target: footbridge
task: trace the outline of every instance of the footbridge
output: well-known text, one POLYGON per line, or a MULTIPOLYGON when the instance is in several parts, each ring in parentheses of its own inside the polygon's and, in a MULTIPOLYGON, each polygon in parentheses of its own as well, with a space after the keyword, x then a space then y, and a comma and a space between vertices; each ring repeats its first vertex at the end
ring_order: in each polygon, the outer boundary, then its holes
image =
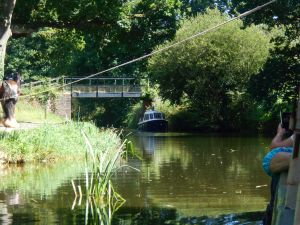
POLYGON ((90 78, 86 79, 83 77, 74 77, 70 78, 64 78, 64 84, 68 86, 72 97, 77 98, 118 98, 122 97, 137 98, 141 97, 141 87, 139 83, 137 83, 135 78, 102 78, 104 77, 98 78, 90 78))
POLYGON ((62 77, 58 78, 48 79, 41 81, 27 82, 22 85, 22 90, 27 92, 29 96, 41 93, 41 87, 46 92, 53 88, 57 88, 57 90, 61 90, 62 94, 55 101, 53 111, 60 115, 65 116, 71 119, 71 110, 72 112, 71 99, 75 98, 137 98, 141 97, 141 86, 135 78, 121 77, 123 78, 103 77, 99 78, 91 77, 93 78, 77 77, 62 77))
POLYGON ((135 78, 124 77, 120 78, 110 77, 104 77, 98 78, 94 77, 90 78, 80 77, 65 77, 59 78, 50 79, 43 81, 39 81, 26 83, 21 86, 32 89, 39 86, 43 86, 46 88, 52 86, 63 87, 64 93, 70 95, 75 98, 118 98, 122 97, 131 98, 137 98, 141 97, 141 86, 135 78))

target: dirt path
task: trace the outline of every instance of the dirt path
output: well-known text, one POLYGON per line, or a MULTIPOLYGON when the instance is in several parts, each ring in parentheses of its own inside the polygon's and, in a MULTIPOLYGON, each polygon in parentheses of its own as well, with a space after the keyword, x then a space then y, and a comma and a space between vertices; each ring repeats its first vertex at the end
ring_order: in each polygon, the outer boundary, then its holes
POLYGON ((3 124, 0 124, 0 131, 10 132, 16 130, 31 129, 39 127, 42 123, 38 123, 24 122, 19 122, 19 125, 21 125, 17 128, 8 128, 3 126, 3 124))

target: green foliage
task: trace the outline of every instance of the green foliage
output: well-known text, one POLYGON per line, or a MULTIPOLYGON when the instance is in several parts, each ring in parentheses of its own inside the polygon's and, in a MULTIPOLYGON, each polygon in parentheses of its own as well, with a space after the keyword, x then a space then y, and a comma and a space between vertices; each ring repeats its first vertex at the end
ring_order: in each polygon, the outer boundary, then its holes
MULTIPOLYGON (((215 6, 222 12, 230 10, 229 14, 238 14, 264 3, 262 0, 250 1, 174 0, 119 1, 115 0, 109 1, 103 0, 89 1, 85 0, 65 1, 27 0, 29 1, 18 1, 13 15, 13 26, 23 27, 27 31, 32 28, 34 32, 31 36, 21 37, 15 34, 8 44, 6 63, 6 72, 21 71, 26 81, 38 80, 43 77, 74 76, 88 75, 128 61, 151 52, 156 46, 174 38, 177 29, 182 26, 176 36, 175 42, 227 19, 228 14, 224 15, 211 11, 204 17, 199 16, 207 7, 211 8, 215 6), (197 18, 181 23, 185 19, 196 16, 197 18)), ((150 60, 151 76, 160 83, 163 97, 180 104, 183 98, 188 101, 188 110, 195 113, 195 118, 216 127, 231 119, 239 107, 249 112, 232 96, 246 96, 249 91, 254 98, 253 106, 265 111, 263 118, 273 118, 278 112, 268 113, 273 109, 288 106, 294 97, 293 91, 299 80, 299 2, 294 0, 285 1, 280 0, 257 13, 247 16, 244 21, 248 24, 265 22, 270 25, 285 24, 285 33, 272 41, 275 46, 267 63, 262 72, 255 76, 262 68, 267 54, 269 36, 265 30, 253 26, 243 30, 244 25, 240 20, 228 25, 217 32, 213 32, 150 60)), ((131 104, 113 102, 101 104, 83 103, 80 107, 84 119, 98 120, 97 125, 123 124, 131 104), (115 121, 110 118, 123 117, 115 121), (123 108, 124 112, 117 109, 123 108)), ((131 76, 139 78, 148 77, 147 61, 144 60, 110 72, 107 76, 131 76)), ((228 122, 226 127, 233 127, 228 122)))
MULTIPOLYGON (((18 1, 13 16, 13 25, 25 25, 25 29, 34 28, 36 32, 31 36, 13 39, 9 42, 7 59, 6 63, 8 72, 17 70, 22 72, 25 81, 37 80, 42 77, 75 76, 88 75, 125 62, 151 52, 155 46, 173 38, 183 18, 193 15, 214 3, 213 1, 197 1, 185 2, 177 0, 164 0, 128 1, 124 2, 116 1, 96 1, 76 0, 71 2, 51 1, 40 1, 31 0, 27 1, 18 1)), ((87 103, 81 106, 81 113, 83 118, 97 120, 97 125, 105 125, 109 124, 122 125, 127 108, 126 103, 120 103, 125 110, 121 112, 111 106, 119 107, 117 103, 108 104, 104 107, 87 103), (120 117, 117 122, 110 118, 120 117), (92 114, 88 112, 96 108, 92 114), (111 117, 111 113, 116 114, 111 117), (82 112, 86 109, 87 113, 82 112)), ((144 60, 110 72, 109 76, 130 76, 140 78, 147 75, 146 66, 148 61, 144 60)))
POLYGON ((33 87, 22 88, 22 94, 26 96, 27 94, 27 99, 30 101, 37 101, 40 105, 45 106, 54 102, 59 96, 63 94, 59 85, 61 85, 59 83, 51 84, 50 80, 47 78, 43 78, 43 79, 38 80, 42 82, 41 84, 33 87))
MULTIPOLYGON (((65 122, 65 118, 64 118, 49 111, 47 113, 47 118, 45 118, 45 110, 44 105, 39 104, 36 100, 30 100, 22 98, 20 98, 17 103, 16 106, 16 118, 18 122, 22 123, 26 123, 29 125, 36 126, 40 124, 47 123, 61 123, 65 122)), ((2 107, 0 107, 0 113, 2 113, 2 107)))
POLYGON ((118 0, 94 0, 96 1, 82 0, 63 1, 55 0, 49 1, 45 0, 31 0, 27 1, 17 1, 17 2, 14 14, 13 23, 20 24, 24 23, 28 25, 35 26, 47 25, 64 26, 72 26, 82 24, 88 24, 91 26, 98 23, 104 25, 114 23, 118 21, 120 14, 121 6, 122 2, 118 0))
POLYGON ((142 102, 139 102, 132 106, 130 110, 126 116, 125 123, 128 128, 136 129, 140 118, 143 116, 144 110, 142 102))
MULTIPOLYGON (((70 2, 48 1, 18 1, 14 13, 13 24, 41 28, 31 37, 15 39, 11 42, 8 51, 7 65, 9 70, 21 70, 26 78, 40 75, 45 76, 70 76, 91 74, 116 65, 150 52, 153 47, 174 36, 179 24, 178 16, 180 12, 180 1, 176 0, 152 1, 131 1, 127 2, 113 1, 94 1, 78 0, 70 2)), ((145 61, 113 71, 110 75, 117 76, 127 74, 134 76, 138 76, 140 72, 145 70, 145 61)))
MULTIPOLYGON (((198 121, 207 120, 211 127, 226 123, 230 128, 229 121, 230 109, 235 103, 231 93, 245 92, 249 79, 261 70, 268 56, 268 51, 271 46, 269 43, 270 37, 264 29, 254 26, 242 30, 243 25, 242 21, 234 21, 218 30, 207 34, 206 35, 183 44, 166 52, 162 53, 151 58, 149 66, 153 79, 160 84, 160 90, 163 97, 170 100, 174 103, 180 103, 182 98, 187 98, 191 104, 192 110, 197 111, 198 121)), ((159 47, 159 49, 211 27, 228 19, 227 15, 222 15, 217 9, 212 10, 208 10, 206 14, 185 22, 176 34, 175 40, 159 47)))
POLYGON ((45 118, 45 111, 44 106, 42 106, 37 102, 33 100, 33 101, 28 100, 20 99, 17 104, 16 107, 16 117, 18 122, 24 122, 31 123, 35 124, 36 122, 38 124, 47 122, 48 123, 59 123, 64 122, 64 118, 53 113, 49 112, 47 112, 47 118, 45 118))
POLYGON ((219 10, 223 12, 223 11, 227 10, 230 5, 230 2, 226 0, 227 1, 217 0, 182 0, 182 11, 188 16, 195 16, 201 12, 205 12, 207 8, 211 8, 218 7, 219 10))
MULTIPOLYGON (((295 100, 297 96, 296 88, 299 86, 300 74, 300 58, 299 54, 300 44, 300 29, 299 25, 300 5, 300 1, 291 0, 285 1, 279 0, 269 6, 262 11, 251 15, 246 18, 246 24, 257 23, 266 23, 270 26, 280 27, 280 31, 272 41, 275 47, 272 50, 263 70, 256 76, 252 77, 249 87, 249 91, 255 99, 266 112, 261 121, 266 124, 266 128, 271 127, 275 128, 275 127, 278 122, 279 111, 291 111, 295 100)), ((232 1, 234 10, 243 11, 248 10, 256 5, 266 3, 261 0, 253 1, 247 0, 245 1, 232 1)))
POLYGON ((23 130, 10 133, 1 133, 0 147, 2 152, 6 155, 6 157, 9 162, 28 161, 40 161, 44 160, 48 161, 62 159, 84 159, 86 146, 84 138, 80 138, 81 136, 80 130, 83 130, 89 137, 89 139, 93 147, 96 152, 114 149, 118 149, 121 143, 116 133, 112 130, 103 130, 99 132, 98 128, 92 124, 88 123, 69 122, 65 124, 45 124, 35 129, 23 130))
POLYGON ((123 98, 108 98, 104 99, 102 98, 101 100, 97 99, 77 99, 72 102, 73 114, 73 118, 77 118, 84 121, 93 121, 99 127, 111 127, 109 126, 118 127, 123 126, 125 123, 126 117, 130 110, 132 105, 137 101, 137 99, 123 98))
MULTIPOLYGON (((282 108, 282 110, 292 107, 294 102, 297 97, 300 77, 300 60, 299 56, 300 42, 300 37, 295 37, 295 39, 291 40, 286 36, 279 36, 274 40, 275 44, 275 48, 271 52, 270 56, 264 68, 257 76, 252 77, 251 81, 249 85, 249 92, 253 95, 255 99, 265 106, 269 110, 274 110, 277 108, 282 108)), ((276 109, 276 114, 278 111, 276 109)))
MULTIPOLYGON (((126 62, 144 55, 151 52, 155 46, 162 43, 166 40, 172 39, 180 23, 178 16, 180 13, 180 1, 176 0, 148 0, 144 1, 131 1, 123 5, 123 14, 125 15, 119 23, 120 27, 109 33, 105 48, 102 49, 103 58, 101 56, 102 68, 107 68, 126 62)), ((147 74, 146 67, 147 61, 143 60, 119 69, 114 70, 111 74, 114 76, 120 76, 121 74, 139 78, 147 74)))
POLYGON ((102 196, 107 196, 109 202, 111 197, 109 192, 111 179, 112 176, 120 166, 119 163, 124 152, 123 147, 124 143, 116 149, 112 148, 108 148, 100 150, 98 149, 94 149, 89 137, 85 136, 88 135, 82 130, 81 132, 85 141, 86 145, 86 155, 85 159, 86 167, 86 190, 87 198, 90 197, 94 198, 94 200, 101 200, 102 196), (92 173, 90 177, 88 171, 90 167, 92 173))
MULTIPOLYGON (((246 17, 246 21, 248 24, 255 23, 266 23, 270 25, 282 24, 289 25, 297 26, 299 24, 299 20, 296 19, 299 18, 300 2, 297 0, 278 0, 257 13, 254 13, 246 17)), ((243 1, 237 0, 232 0, 230 9, 232 13, 243 12, 252 9, 258 6, 267 3, 263 0, 241 0, 243 1)))
POLYGON ((44 77, 55 77, 72 74, 76 71, 76 62, 77 58, 81 53, 85 47, 85 43, 81 35, 73 30, 53 29, 42 29, 30 38, 11 39, 8 46, 7 53, 7 64, 6 71, 8 72, 17 70, 21 72, 24 79, 28 81, 33 80, 38 80, 44 77))

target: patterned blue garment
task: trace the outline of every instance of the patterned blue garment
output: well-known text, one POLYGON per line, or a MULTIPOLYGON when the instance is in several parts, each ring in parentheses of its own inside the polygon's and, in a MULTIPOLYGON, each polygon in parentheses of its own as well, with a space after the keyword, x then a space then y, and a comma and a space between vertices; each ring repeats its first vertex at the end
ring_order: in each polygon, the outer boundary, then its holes
POLYGON ((277 153, 282 152, 292 153, 293 152, 293 148, 291 147, 277 147, 279 148, 275 148, 270 151, 264 158, 262 164, 263 168, 267 175, 271 176, 273 175, 270 169, 270 163, 271 161, 277 153))

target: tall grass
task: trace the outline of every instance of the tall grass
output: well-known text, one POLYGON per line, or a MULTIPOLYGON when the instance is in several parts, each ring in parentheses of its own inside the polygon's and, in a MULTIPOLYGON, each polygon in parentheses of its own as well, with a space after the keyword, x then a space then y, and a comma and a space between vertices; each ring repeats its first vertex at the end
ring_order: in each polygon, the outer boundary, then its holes
MULTIPOLYGON (((64 122, 64 118, 49 111, 47 113, 47 118, 45 118, 45 106, 43 106, 36 101, 30 101, 26 99, 21 99, 17 102, 16 107, 16 118, 18 122, 19 122, 42 123, 47 121, 49 123, 53 122, 55 123, 60 122, 64 122)), ((0 111, 2 114, 2 107, 0 107, 0 111)))
POLYGON ((113 129, 99 130, 94 124, 83 122, 74 122, 70 121, 62 124, 51 124, 43 123, 40 127, 33 129, 15 131, 8 133, 4 132, 0 133, 0 151, 5 157, 7 162, 15 163, 15 162, 50 161, 55 161, 61 159, 80 159, 84 160, 86 153, 85 149, 86 147, 85 141, 80 132, 82 130, 89 136, 91 144, 96 152, 105 151, 113 152, 122 144, 120 139, 113 129))

